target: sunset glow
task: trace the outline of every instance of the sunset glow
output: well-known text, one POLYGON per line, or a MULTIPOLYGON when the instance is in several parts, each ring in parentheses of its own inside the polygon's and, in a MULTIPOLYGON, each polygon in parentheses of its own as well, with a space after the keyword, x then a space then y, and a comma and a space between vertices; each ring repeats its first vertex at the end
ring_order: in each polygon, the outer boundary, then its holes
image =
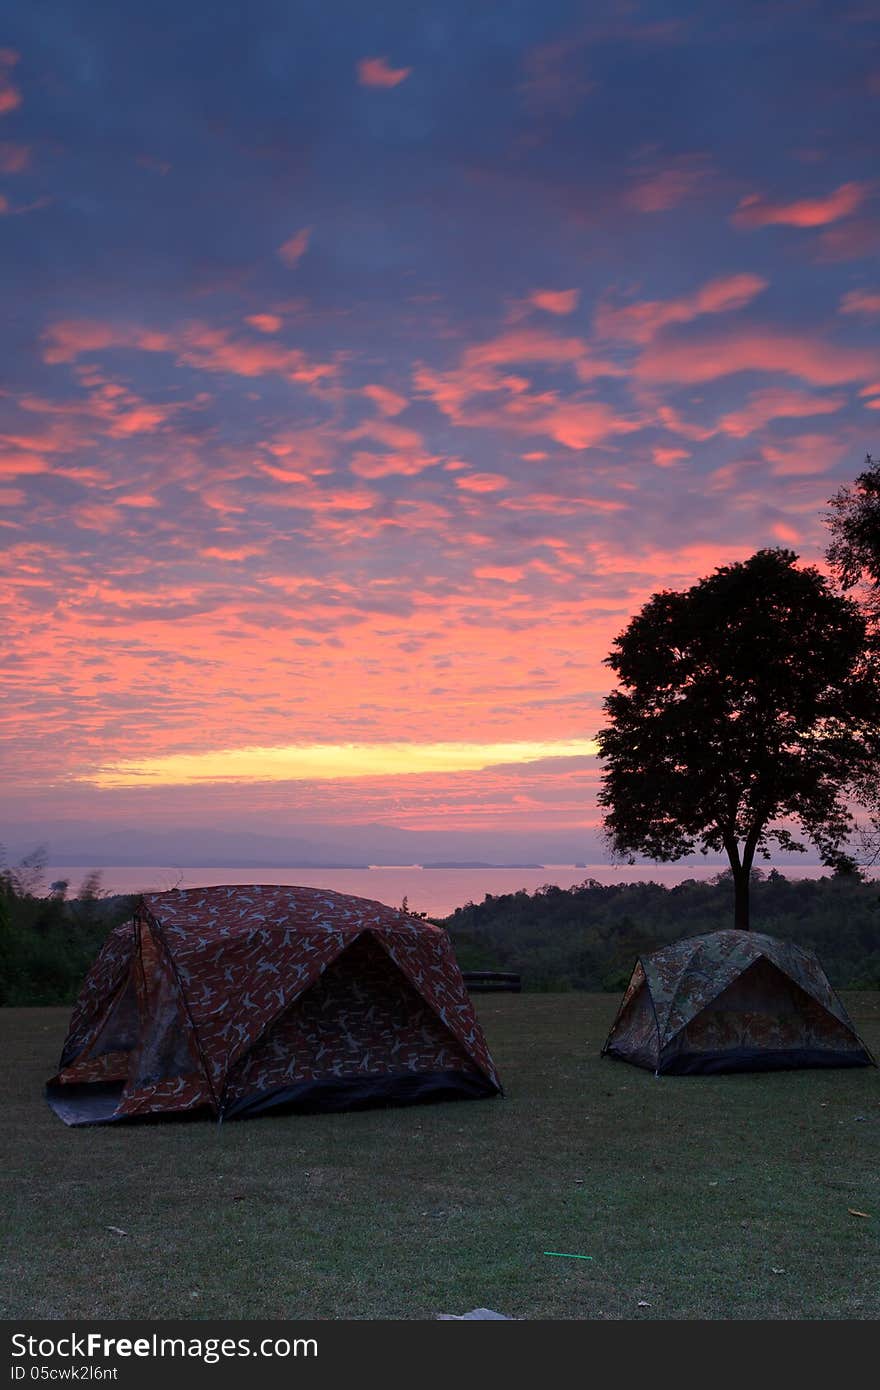
POLYGON ((257 782, 342 779, 472 771, 505 764, 529 763, 549 758, 571 758, 595 755, 597 747, 594 741, 570 741, 553 744, 514 743, 493 745, 443 744, 327 745, 232 749, 221 752, 155 758, 137 762, 123 762, 100 771, 92 779, 97 786, 116 787, 147 785, 172 787, 193 785, 209 781, 257 782))
POLYGON ((647 597, 779 543, 821 563, 827 499, 880 447, 880 191, 870 139, 880 107, 880 36, 868 7, 550 1, 539 6, 412 5, 296 7, 262 0, 253 7, 87 4, 13 2, 0 30, 0 225, 9 269, 0 412, 0 550, 3 800, 0 841, 27 846, 63 827, 224 824, 277 834, 356 825, 491 834, 495 858, 512 835, 565 834, 544 853, 566 859, 598 825, 595 743, 612 674, 603 659, 647 597))

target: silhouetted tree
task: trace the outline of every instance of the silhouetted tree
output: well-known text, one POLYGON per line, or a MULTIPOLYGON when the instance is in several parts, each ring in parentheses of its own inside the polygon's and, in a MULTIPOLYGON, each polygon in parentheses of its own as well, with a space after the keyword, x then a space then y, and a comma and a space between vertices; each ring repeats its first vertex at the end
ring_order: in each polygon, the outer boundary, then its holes
POLYGON ((830 501, 831 511, 827 518, 832 535, 832 541, 827 551, 827 558, 845 590, 861 584, 867 587, 867 605, 873 617, 880 617, 880 460, 866 455, 864 469, 851 487, 842 487, 830 501))
MULTIPOLYGON (((841 488, 830 501, 831 511, 826 517, 833 539, 826 552, 828 561, 845 590, 859 588, 875 643, 880 650, 880 459, 867 454, 862 471, 851 486, 841 488)), ((869 812, 870 820, 859 828, 862 861, 875 864, 880 857, 880 780, 876 764, 869 768, 854 789, 856 797, 869 812)))
POLYGON ((621 684, 604 702, 608 723, 597 736, 605 767, 599 802, 606 809, 605 832, 615 853, 672 862, 697 849, 727 853, 734 885, 735 927, 749 929, 749 879, 756 853, 767 859, 771 841, 784 850, 803 850, 786 823, 797 822, 826 865, 836 867, 852 862, 845 845, 853 823, 844 796, 845 787, 865 771, 880 713, 878 682, 866 642, 866 622, 856 603, 833 592, 816 568, 798 569, 793 551, 762 550, 746 561, 724 567, 685 591, 656 593, 616 641, 608 660, 621 684))

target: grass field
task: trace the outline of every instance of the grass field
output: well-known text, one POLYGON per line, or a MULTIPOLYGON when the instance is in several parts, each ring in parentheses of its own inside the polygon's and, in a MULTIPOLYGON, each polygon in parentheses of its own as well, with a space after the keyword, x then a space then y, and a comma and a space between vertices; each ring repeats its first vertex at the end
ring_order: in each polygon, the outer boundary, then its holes
MULTIPOLYGON (((321 1116, 279 1116, 227 1124, 177 1122, 66 1130, 42 1102, 42 1083, 53 1072, 67 1023, 66 1009, 0 1010, 4 1072, 2 1115, 7 1246, 0 1304, 3 1317, 286 1318, 424 1318, 483 1305, 520 1318, 876 1318, 880 1312, 880 1074, 874 1069, 661 1079, 597 1055, 618 1001, 610 995, 487 996, 478 1010, 508 1091, 504 1099, 321 1116), (548 1250, 590 1255, 591 1261, 547 1258, 548 1250)), ((868 1046, 880 1051, 880 994, 852 994, 844 998, 868 1046)))

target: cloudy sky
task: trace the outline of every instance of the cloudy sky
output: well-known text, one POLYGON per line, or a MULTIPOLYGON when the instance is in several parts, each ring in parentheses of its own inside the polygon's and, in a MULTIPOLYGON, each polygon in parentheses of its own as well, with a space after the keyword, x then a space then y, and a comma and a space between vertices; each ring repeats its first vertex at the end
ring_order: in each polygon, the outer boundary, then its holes
POLYGON ((273 829, 365 823, 511 837, 558 831, 569 845, 596 827, 594 756, 610 642, 649 595, 775 543, 821 557, 824 502, 880 438, 880 181, 877 177, 880 35, 875 6, 806 0, 621 2, 274 0, 19 2, 6 7, 0 39, 0 223, 7 279, 0 415, 4 805, 0 839, 19 823, 233 825, 273 829))

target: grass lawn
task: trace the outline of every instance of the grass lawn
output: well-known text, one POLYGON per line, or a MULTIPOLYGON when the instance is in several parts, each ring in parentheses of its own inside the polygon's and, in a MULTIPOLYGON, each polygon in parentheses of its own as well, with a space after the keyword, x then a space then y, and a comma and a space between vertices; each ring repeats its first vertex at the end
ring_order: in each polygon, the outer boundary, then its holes
MULTIPOLYGON (((43 1103, 42 1084, 55 1068, 69 1012, 61 1009, 2 1009, 4 1224, 8 1237, 0 1290, 2 1317, 285 1318, 424 1318, 483 1305, 520 1318, 876 1318, 880 1312, 880 1074, 874 1069, 659 1079, 597 1055, 618 1002, 612 995, 527 995, 477 998, 481 1018, 508 1092, 504 1099, 307 1117, 287 1115, 238 1122, 180 1121, 67 1130, 43 1103), (548 1250, 592 1255, 592 1261, 548 1258, 548 1250)), ((844 995, 856 1026, 875 1053, 880 1052, 880 994, 844 995)))

